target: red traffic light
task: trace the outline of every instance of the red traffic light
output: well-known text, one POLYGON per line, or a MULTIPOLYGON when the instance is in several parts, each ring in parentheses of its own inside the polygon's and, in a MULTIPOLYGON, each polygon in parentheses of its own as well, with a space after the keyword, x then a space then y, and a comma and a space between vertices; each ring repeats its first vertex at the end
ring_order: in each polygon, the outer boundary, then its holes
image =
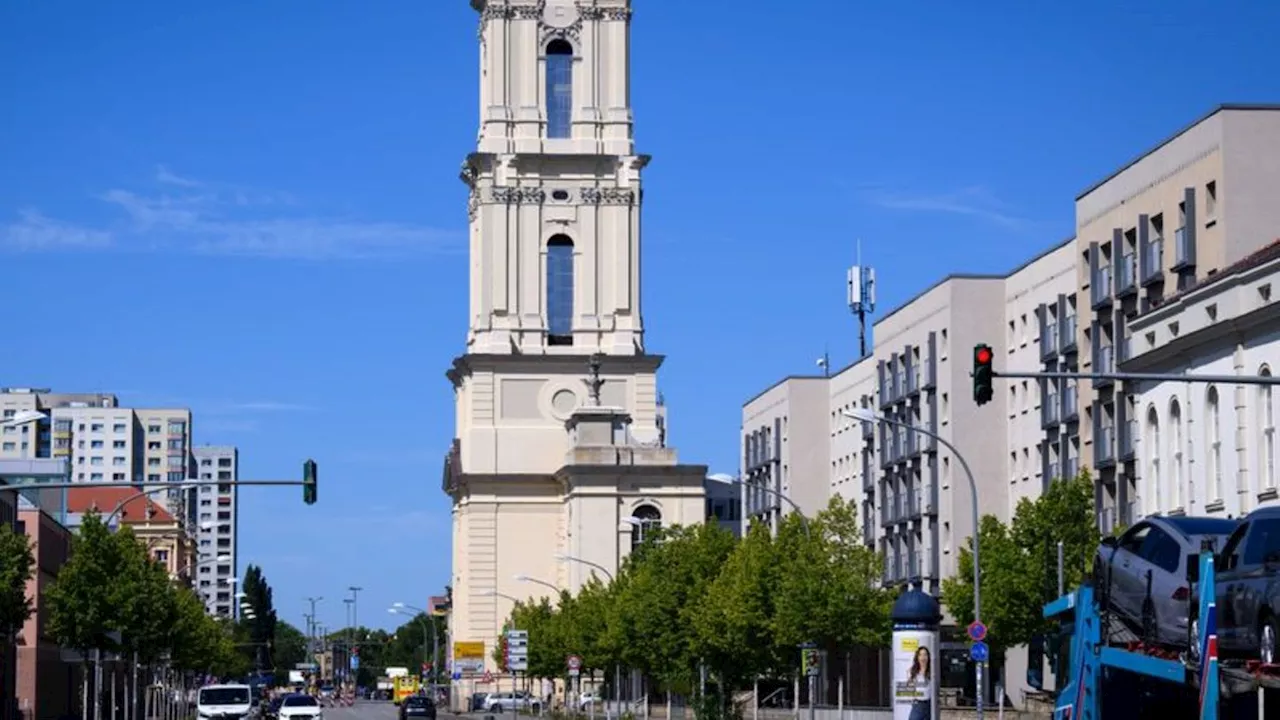
POLYGON ((989 364, 993 359, 991 350, 986 347, 979 347, 975 354, 975 359, 978 364, 989 364))

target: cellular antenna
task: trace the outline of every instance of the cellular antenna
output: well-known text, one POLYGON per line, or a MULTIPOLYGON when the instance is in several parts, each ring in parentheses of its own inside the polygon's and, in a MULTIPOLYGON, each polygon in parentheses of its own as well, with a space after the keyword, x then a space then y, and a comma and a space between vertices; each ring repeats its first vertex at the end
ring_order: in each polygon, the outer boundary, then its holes
POLYGON ((859 238, 857 242, 857 263, 847 271, 847 303, 852 313, 857 317, 859 325, 860 358, 867 356, 866 325, 866 317, 874 312, 875 306, 875 272, 873 268, 863 265, 861 257, 861 243, 859 238))

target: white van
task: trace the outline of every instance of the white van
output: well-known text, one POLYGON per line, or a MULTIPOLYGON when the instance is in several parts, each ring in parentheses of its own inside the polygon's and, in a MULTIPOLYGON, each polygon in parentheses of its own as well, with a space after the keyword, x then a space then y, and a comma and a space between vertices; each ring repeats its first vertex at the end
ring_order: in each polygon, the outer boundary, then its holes
POLYGON ((200 720, 245 720, 253 713, 252 690, 249 685, 240 684, 209 685, 199 689, 197 700, 197 715, 200 720))

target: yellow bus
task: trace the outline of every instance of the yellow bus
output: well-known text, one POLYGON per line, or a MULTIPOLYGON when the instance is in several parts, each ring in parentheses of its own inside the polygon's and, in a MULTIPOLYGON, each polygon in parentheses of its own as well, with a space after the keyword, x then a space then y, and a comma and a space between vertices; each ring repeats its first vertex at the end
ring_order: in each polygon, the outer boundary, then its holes
POLYGON ((397 677, 393 679, 393 693, 392 698, 394 704, 399 705, 404 698, 417 694, 420 688, 419 679, 413 675, 406 675, 397 677))

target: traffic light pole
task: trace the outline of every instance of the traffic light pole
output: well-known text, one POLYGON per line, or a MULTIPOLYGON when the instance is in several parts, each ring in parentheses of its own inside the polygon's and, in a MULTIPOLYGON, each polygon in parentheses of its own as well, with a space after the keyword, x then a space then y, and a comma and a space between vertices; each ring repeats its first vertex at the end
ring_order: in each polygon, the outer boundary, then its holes
POLYGON ((1016 379, 1068 379, 1091 380, 1108 380, 1130 382, 1191 382, 1221 384, 1262 385, 1280 385, 1280 376, 1242 375, 1198 375, 1179 373, 1126 373, 1122 372, 1104 373, 1091 373, 1048 371, 1043 372, 993 371, 994 377, 1016 379))

